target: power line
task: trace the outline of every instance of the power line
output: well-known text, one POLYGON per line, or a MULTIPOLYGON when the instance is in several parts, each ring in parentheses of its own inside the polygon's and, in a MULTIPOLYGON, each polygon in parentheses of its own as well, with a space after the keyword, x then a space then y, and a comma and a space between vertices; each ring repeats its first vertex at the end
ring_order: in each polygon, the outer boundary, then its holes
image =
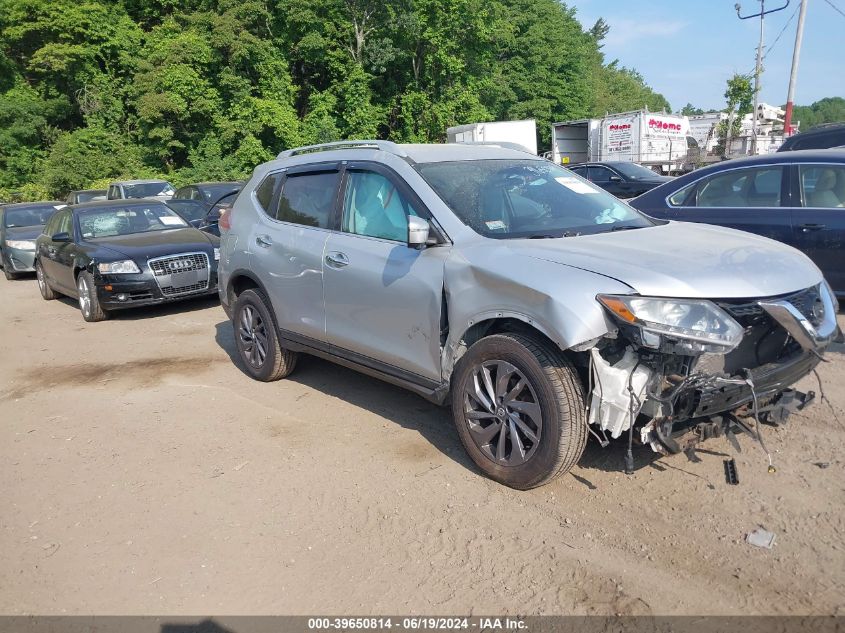
POLYGON ((768 48, 762 59, 765 60, 784 33, 797 13, 800 7, 800 3, 798 7, 794 11, 770 46, 768 48))
POLYGON ((830 0, 825 0, 826 3, 830 5, 833 9, 839 13, 844 17, 845 17, 845 13, 830 0))

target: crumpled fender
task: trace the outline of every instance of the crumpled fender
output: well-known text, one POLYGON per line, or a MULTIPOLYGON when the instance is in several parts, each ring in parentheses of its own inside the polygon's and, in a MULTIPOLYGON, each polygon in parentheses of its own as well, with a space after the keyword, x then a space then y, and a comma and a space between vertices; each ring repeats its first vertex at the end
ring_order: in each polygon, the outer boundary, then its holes
POLYGON ((558 263, 517 254, 505 246, 487 241, 481 245, 452 252, 445 264, 444 286, 448 307, 449 333, 443 355, 443 377, 448 379, 456 361, 461 342, 467 330, 481 321, 498 318, 514 318, 524 322, 541 332, 564 350, 615 331, 615 326, 595 298, 600 293, 630 294, 633 290, 622 282, 603 275, 558 263))

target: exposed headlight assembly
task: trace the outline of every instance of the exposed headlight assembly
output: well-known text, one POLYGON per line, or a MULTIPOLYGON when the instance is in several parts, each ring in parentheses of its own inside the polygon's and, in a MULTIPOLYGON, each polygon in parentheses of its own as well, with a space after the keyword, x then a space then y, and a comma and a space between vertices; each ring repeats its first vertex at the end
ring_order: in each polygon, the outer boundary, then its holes
POLYGON ((103 274, 116 274, 139 273, 140 271, 135 262, 131 260, 120 260, 120 261, 100 263, 98 265, 99 272, 103 274))
POLYGON ((35 251, 35 241, 31 240, 7 240, 6 243, 9 248, 28 251, 35 251))
POLYGON ((600 295, 596 298, 620 323, 634 328, 639 334, 638 343, 646 347, 689 354, 710 353, 727 353, 736 347, 742 339, 743 329, 730 315, 710 301, 644 297, 633 295, 600 295))

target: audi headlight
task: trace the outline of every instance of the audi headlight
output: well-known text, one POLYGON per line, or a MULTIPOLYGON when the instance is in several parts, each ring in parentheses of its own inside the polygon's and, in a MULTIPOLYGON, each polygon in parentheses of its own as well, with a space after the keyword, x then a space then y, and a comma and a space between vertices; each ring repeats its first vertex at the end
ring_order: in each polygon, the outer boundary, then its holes
POLYGON ((220 259, 220 249, 218 248, 214 248, 213 251, 214 260, 217 261, 221 260, 220 259))
POLYGON ((135 262, 131 260, 122 260, 114 262, 98 263, 98 271, 103 274, 116 274, 139 273, 140 271, 135 262))
POLYGON ((644 346, 669 351, 694 354, 707 352, 718 353, 727 353, 738 345, 743 335, 743 328, 724 310, 707 300, 697 300, 654 298, 626 295, 600 295, 596 298, 621 324, 633 327, 638 336, 638 343, 644 346))
POLYGON ((6 243, 9 248, 20 250, 31 251, 35 251, 35 241, 31 240, 7 240, 6 243))

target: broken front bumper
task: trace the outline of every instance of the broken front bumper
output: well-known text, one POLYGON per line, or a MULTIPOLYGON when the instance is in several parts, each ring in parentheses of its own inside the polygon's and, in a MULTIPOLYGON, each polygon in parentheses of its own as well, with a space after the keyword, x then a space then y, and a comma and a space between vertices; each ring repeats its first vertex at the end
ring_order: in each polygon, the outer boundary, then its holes
POLYGON ((842 336, 836 321, 837 304, 825 284, 786 296, 746 301, 714 301, 743 327, 743 338, 738 346, 726 354, 711 353, 687 356, 662 349, 649 349, 625 338, 591 349, 589 374, 591 379, 590 424, 616 438, 636 424, 643 429, 642 438, 654 437, 648 429, 670 434, 673 428, 690 428, 727 414, 750 415, 767 413, 761 417, 778 422, 798 407, 806 406, 812 399, 812 394, 800 394, 789 387, 815 369, 828 345, 842 336))

